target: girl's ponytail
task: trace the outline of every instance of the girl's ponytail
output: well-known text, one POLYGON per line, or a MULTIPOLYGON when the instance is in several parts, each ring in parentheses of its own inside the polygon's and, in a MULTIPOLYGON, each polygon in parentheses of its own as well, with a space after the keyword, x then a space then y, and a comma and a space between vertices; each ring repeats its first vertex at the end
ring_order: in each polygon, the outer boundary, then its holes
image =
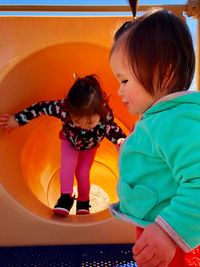
POLYGON ((138 0, 129 0, 129 5, 130 5, 133 16, 134 19, 136 17, 138 2, 138 0))

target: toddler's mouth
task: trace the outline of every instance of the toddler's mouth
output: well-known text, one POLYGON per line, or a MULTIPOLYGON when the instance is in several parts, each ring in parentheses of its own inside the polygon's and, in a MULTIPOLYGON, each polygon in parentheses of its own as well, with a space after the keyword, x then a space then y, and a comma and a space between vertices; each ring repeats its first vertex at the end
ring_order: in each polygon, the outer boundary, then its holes
POLYGON ((122 101, 122 102, 125 107, 127 107, 129 103, 127 102, 129 101, 122 101))

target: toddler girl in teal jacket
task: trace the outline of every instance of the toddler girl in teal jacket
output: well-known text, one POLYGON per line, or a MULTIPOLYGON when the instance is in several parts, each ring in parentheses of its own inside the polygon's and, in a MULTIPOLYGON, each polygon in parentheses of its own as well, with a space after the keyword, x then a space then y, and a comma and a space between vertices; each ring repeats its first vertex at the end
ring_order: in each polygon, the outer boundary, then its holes
POLYGON ((137 233, 137 239, 133 249, 134 257, 139 267, 194 266, 200 266, 200 260, 198 256, 198 246, 200 242, 200 93, 188 91, 194 74, 195 58, 192 39, 187 26, 183 19, 166 10, 158 9, 150 11, 139 17, 123 25, 115 35, 115 41, 111 51, 110 60, 112 70, 120 84, 118 93, 122 101, 131 114, 141 114, 140 120, 136 124, 134 130, 124 142, 120 150, 119 167, 119 181, 118 188, 119 202, 111 206, 112 213, 118 217, 136 225, 137 233), (197 261, 193 264, 189 263, 187 255, 191 250, 197 261))

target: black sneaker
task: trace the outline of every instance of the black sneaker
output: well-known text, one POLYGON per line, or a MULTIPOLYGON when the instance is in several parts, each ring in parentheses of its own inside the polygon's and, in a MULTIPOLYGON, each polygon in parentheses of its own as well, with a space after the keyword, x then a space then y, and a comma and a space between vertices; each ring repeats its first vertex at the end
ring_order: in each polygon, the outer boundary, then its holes
POLYGON ((76 211, 76 215, 83 215, 90 214, 89 208, 91 207, 89 203, 89 199, 88 201, 77 201, 76 211))
POLYGON ((56 204, 53 209, 53 211, 57 214, 59 214, 65 216, 69 215, 70 209, 72 208, 74 201, 75 197, 73 195, 73 197, 69 194, 61 194, 60 198, 58 199, 56 204))

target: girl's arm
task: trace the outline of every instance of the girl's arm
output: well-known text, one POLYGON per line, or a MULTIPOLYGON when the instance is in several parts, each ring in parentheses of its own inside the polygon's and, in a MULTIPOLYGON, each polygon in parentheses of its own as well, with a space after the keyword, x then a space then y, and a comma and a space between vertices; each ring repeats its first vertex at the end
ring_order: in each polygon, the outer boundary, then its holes
POLYGON ((114 122, 114 117, 112 112, 111 109, 106 118, 107 119, 106 126, 106 138, 112 142, 113 143, 119 146, 122 142, 122 140, 126 138, 126 134, 123 131, 120 126, 116 125, 118 124, 114 122))
POLYGON ((33 119, 34 119, 42 115, 45 115, 54 116, 58 118, 61 118, 63 100, 58 100, 54 101, 42 101, 34 104, 24 110, 19 112, 14 115, 14 117, 17 123, 19 123, 19 125, 24 125, 28 123, 33 119))
POLYGON ((167 164, 172 173, 171 174, 178 186, 174 196, 167 207, 161 210, 157 217, 155 219, 156 224, 160 226, 177 244, 183 251, 187 253, 200 244, 200 162, 200 134, 199 115, 200 117, 199 106, 195 105, 195 109, 189 107, 181 112, 175 112, 160 124, 157 128, 156 135, 157 135, 156 148, 160 156, 167 164))

